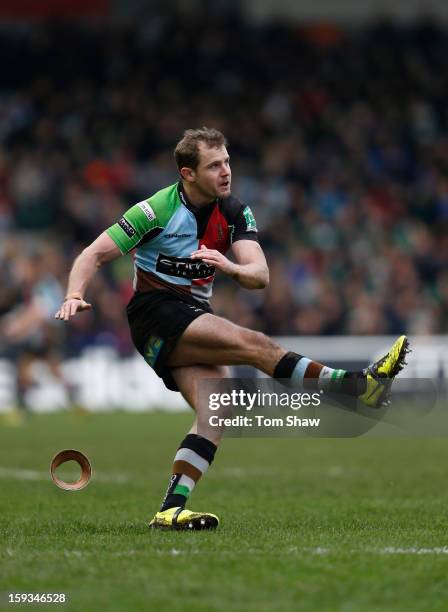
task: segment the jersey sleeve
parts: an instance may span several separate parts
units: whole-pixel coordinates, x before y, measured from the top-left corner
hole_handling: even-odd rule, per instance
[[[254,215],[250,207],[241,203],[234,220],[233,233],[232,231],[231,242],[233,243],[239,240],[253,240],[258,242],[258,232]]]
[[[106,232],[119,248],[122,254],[126,254],[136,247],[142,240],[151,239],[151,235],[157,235],[163,228],[160,223],[154,210],[147,200],[145,200],[136,204],[126,211],[121,219],[116,223],[107,229]]]

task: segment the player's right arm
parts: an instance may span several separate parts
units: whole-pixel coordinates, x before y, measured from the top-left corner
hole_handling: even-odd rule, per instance
[[[104,264],[117,258],[123,254],[118,246],[106,232],[103,232],[97,239],[86,248],[82,252],[76,259],[70,272],[66,297],[60,308],[55,315],[56,319],[67,321],[78,312],[86,310],[91,308],[91,304],[87,303],[84,299],[85,292],[92,278],[97,270]]]
[[[157,214],[152,206],[152,199],[147,199],[136,204],[126,211],[120,220],[105,231],[88,247],[76,259],[70,272],[67,293],[65,300],[55,315],[55,318],[67,321],[79,311],[90,309],[91,305],[84,300],[85,291],[94,274],[103,264],[128,253],[138,246],[142,240],[149,241],[164,229],[164,214]],[[171,210],[169,205],[164,213],[168,219]],[[175,186],[168,188],[173,191]]]

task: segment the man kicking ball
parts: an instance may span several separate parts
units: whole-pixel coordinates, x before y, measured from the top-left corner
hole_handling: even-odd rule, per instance
[[[89,283],[99,266],[135,249],[134,294],[127,308],[132,339],[137,349],[169,389],[179,391],[196,412],[201,409],[198,399],[198,382],[207,378],[217,379],[231,377],[227,366],[244,364],[254,366],[273,378],[287,379],[294,388],[315,388],[357,397],[369,407],[380,407],[388,403],[392,380],[402,368],[408,348],[407,337],[400,336],[385,357],[360,372],[337,370],[285,349],[264,334],[241,327],[214,315],[209,303],[216,269],[229,276],[246,289],[262,289],[269,283],[269,273],[265,257],[258,242],[256,223],[250,208],[231,195],[231,171],[225,136],[215,129],[186,130],[174,153],[181,180],[131,207],[118,222],[104,232],[77,257],[70,273],[66,298],[54,317],[66,321],[78,312],[91,308],[84,298]],[[168,489],[160,509],[150,523],[151,528],[174,529],[208,529],[217,527],[219,520],[214,514],[188,511],[185,506],[194,487],[213,461],[223,431],[201,436],[197,431],[198,413],[195,422],[177,450]],[[225,257],[228,250],[232,252],[235,262]]]

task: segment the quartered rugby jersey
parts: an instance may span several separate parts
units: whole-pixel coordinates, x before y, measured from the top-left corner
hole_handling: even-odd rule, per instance
[[[129,209],[118,222],[108,229],[107,233],[124,254],[136,249],[134,259],[135,272],[134,283],[134,290],[141,292],[157,289],[166,289],[178,292],[186,292],[201,300],[206,301],[211,297],[216,268],[199,260],[190,259],[191,253],[204,245],[225,254],[232,243],[242,239],[254,240],[258,241],[256,223],[251,209],[232,196],[215,200],[208,205],[199,209],[189,203],[181,183],[176,183],[158,192],[148,199],[138,203]]]

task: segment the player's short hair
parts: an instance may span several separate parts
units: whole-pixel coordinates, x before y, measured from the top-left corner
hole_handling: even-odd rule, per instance
[[[178,169],[185,167],[196,169],[199,163],[199,150],[198,143],[203,142],[208,148],[218,148],[222,146],[227,146],[227,141],[225,137],[218,129],[203,127],[198,129],[189,129],[185,131],[182,139],[177,144],[174,151],[174,156]]]

